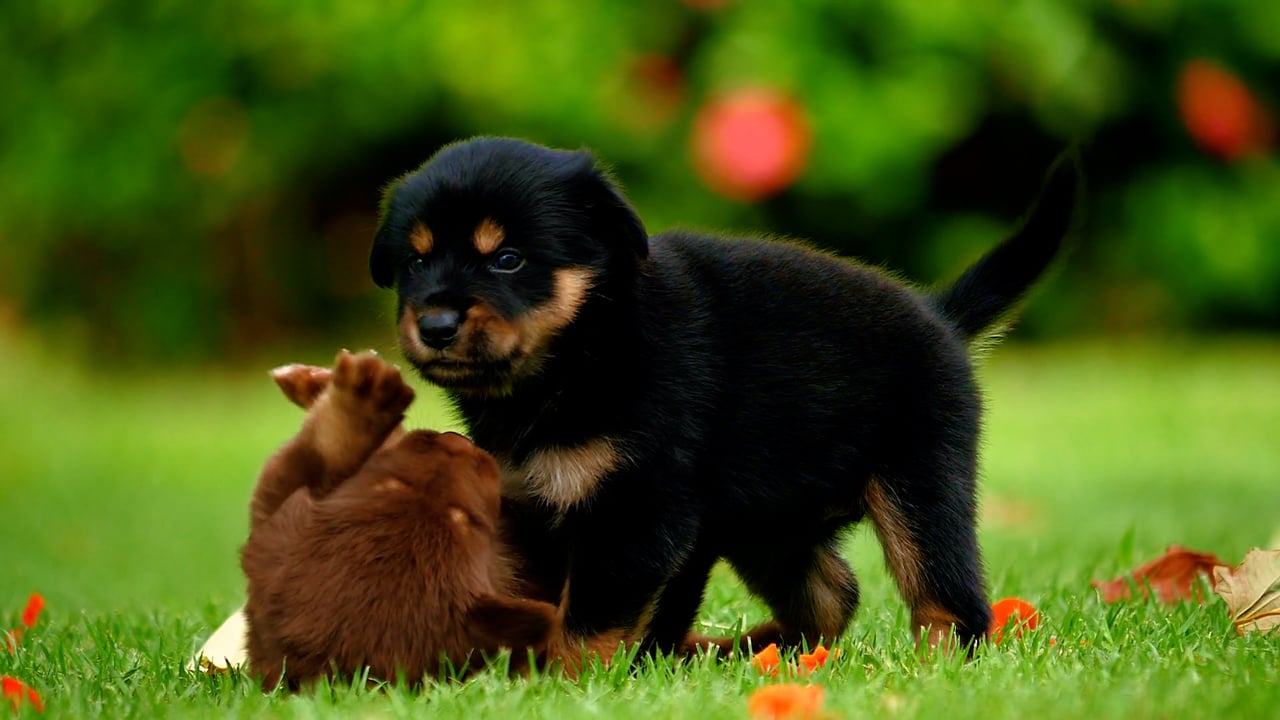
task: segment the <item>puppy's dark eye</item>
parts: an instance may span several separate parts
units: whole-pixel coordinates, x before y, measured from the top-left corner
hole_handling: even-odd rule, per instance
[[[514,273],[523,267],[525,261],[521,253],[515,249],[507,248],[499,251],[491,261],[489,267],[493,272],[502,273]]]
[[[425,257],[421,255],[416,255],[409,259],[406,264],[410,272],[415,273],[422,271],[425,267],[426,263]]]

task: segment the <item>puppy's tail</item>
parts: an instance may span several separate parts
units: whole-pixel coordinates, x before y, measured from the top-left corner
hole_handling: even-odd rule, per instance
[[[952,323],[968,341],[981,340],[998,331],[1030,289],[1049,267],[1075,228],[1078,218],[1077,207],[1082,185],[1079,152],[1074,149],[1062,153],[1048,172],[1039,196],[1017,232],[971,266],[950,285],[934,292],[931,299],[940,313]]]

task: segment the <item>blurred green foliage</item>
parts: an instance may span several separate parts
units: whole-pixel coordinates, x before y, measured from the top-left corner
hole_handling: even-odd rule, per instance
[[[0,68],[7,108],[0,116],[0,320],[32,325],[76,348],[108,347],[120,357],[164,359],[225,357],[286,338],[339,341],[348,328],[386,322],[384,302],[365,274],[380,187],[452,139],[483,133],[518,135],[556,146],[591,146],[614,169],[654,232],[677,224],[799,236],[929,282],[952,274],[1007,231],[1033,195],[1043,169],[1067,142],[1082,140],[1090,178],[1089,222],[1076,253],[1028,310],[1020,334],[1280,325],[1280,169],[1269,150],[1226,161],[1199,148],[1179,113],[1178,76],[1188,61],[1203,57],[1231,71],[1269,108],[1280,83],[1280,4],[1245,0],[1027,0],[1015,3],[891,0],[532,2],[300,2],[229,0],[219,3],[62,1],[0,4]],[[791,93],[807,111],[815,139],[806,170],[792,188],[760,203],[741,203],[718,197],[701,183],[688,158],[689,128],[696,111],[723,89],[762,84]]]

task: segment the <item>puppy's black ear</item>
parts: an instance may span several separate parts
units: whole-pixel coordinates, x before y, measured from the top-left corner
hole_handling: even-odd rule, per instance
[[[404,239],[399,237],[393,230],[390,223],[384,219],[380,225],[374,239],[369,260],[369,268],[372,279],[378,287],[388,289],[394,286],[396,278],[396,270],[403,258],[403,247]]]
[[[379,288],[389,289],[395,284],[397,267],[405,260],[405,245],[407,241],[402,235],[396,223],[392,223],[392,212],[396,192],[403,181],[403,177],[392,181],[385,186],[380,204],[379,225],[372,245],[369,263],[370,275]]]
[[[647,258],[649,253],[648,234],[641,220],[614,181],[604,171],[597,168],[596,172],[599,192],[593,212],[593,223],[598,226],[597,232],[606,237],[612,235],[632,250],[639,259]]]
[[[602,239],[611,240],[628,249],[640,260],[649,256],[648,234],[642,222],[608,171],[600,166],[593,154],[585,149],[574,153],[574,177],[590,214],[593,235]]]

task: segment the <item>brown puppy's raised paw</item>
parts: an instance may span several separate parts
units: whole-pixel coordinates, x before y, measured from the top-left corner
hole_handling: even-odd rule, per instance
[[[296,405],[304,409],[309,409],[331,381],[332,371],[327,368],[302,364],[291,364],[272,369],[271,376],[287,398]]]
[[[389,432],[400,423],[404,413],[415,397],[414,390],[404,382],[399,369],[383,360],[375,353],[368,351],[355,354],[343,350],[337,356],[331,378],[330,395],[335,407],[353,419],[361,420],[369,431],[381,434]]]

